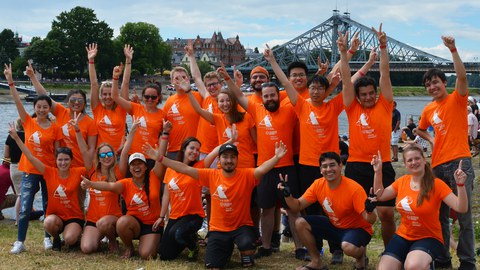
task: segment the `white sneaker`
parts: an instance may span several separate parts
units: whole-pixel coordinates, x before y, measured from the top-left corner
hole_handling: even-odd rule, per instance
[[[16,241],[13,245],[13,247],[10,252],[12,254],[18,254],[24,251],[25,251],[25,247],[24,243],[20,241]]]
[[[44,248],[45,250],[49,250],[52,249],[53,245],[53,244],[50,238],[49,237],[45,237],[44,240]]]

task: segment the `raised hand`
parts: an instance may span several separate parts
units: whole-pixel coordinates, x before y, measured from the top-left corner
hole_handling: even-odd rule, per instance
[[[172,123],[168,120],[163,119],[163,132],[170,132],[171,128],[173,127]]]
[[[131,61],[133,58],[134,51],[132,46],[128,44],[125,44],[124,49],[124,54],[126,58],[126,61],[127,63]]]
[[[370,62],[371,63],[376,61],[378,57],[378,54],[376,50],[378,48],[374,47],[373,47],[371,51],[370,50],[369,58],[367,62]]]
[[[88,60],[94,60],[94,59],[96,56],[98,51],[97,49],[97,45],[96,43],[92,43],[85,47],[86,48]]]
[[[277,185],[277,189],[282,190],[284,197],[290,197],[291,195],[291,190],[288,184],[288,174],[285,174],[285,178],[281,173],[279,175],[280,181]]]
[[[156,144],[154,149],[147,141],[144,145],[143,143],[142,150],[143,154],[152,158],[155,160],[157,160],[159,157],[159,146],[157,145]]]
[[[329,65],[329,60],[327,59],[325,63],[322,63],[321,57],[319,55],[317,58],[318,67],[318,71],[317,69],[316,75],[322,76],[327,72]]]
[[[345,52],[347,51],[348,35],[348,31],[344,34],[342,34],[339,30],[338,33],[337,45],[340,52]]]
[[[284,141],[280,141],[275,143],[275,156],[279,159],[283,158],[285,155],[287,151],[286,145],[282,142]]]
[[[138,129],[140,125],[140,117],[138,117],[132,116],[132,125],[130,130],[130,134],[131,133],[135,134]]]
[[[378,172],[382,170],[382,163],[381,154],[379,150],[376,156],[375,154],[372,158],[371,165],[373,166],[374,172]]]
[[[275,58],[273,53],[270,48],[268,44],[265,44],[266,48],[264,50],[263,54],[265,59],[269,62],[275,61]]]
[[[358,37],[359,33],[358,31],[357,31],[352,38],[351,43],[351,45],[350,49],[352,52],[356,52],[358,49],[361,43],[361,42]]]
[[[234,72],[234,76],[235,84],[240,87],[243,82],[243,75],[238,69],[237,71],[235,64],[233,67]]]
[[[82,114],[83,113],[80,113],[74,112],[74,117],[67,122],[73,127],[75,131],[79,130],[79,128],[78,123],[80,118]]]
[[[7,66],[7,64],[4,64],[4,74],[8,82],[8,83],[12,83],[13,82],[12,67],[10,62]]]
[[[459,165],[454,174],[454,178],[456,182],[457,186],[464,186],[464,185],[466,181],[467,177],[466,173],[462,170],[462,160],[460,160]]]
[[[187,44],[184,48],[185,52],[189,58],[192,57],[194,57],[194,52],[193,45],[191,40],[189,40]]]
[[[113,70],[112,77],[118,79],[122,73],[123,65],[119,66],[115,66]]]
[[[331,85],[337,86],[340,83],[341,79],[341,74],[339,71],[337,72],[332,76],[330,84]]]
[[[180,76],[174,78],[174,84],[179,86],[179,87],[185,91],[189,91],[191,87],[190,81],[189,81],[184,78]]]
[[[456,49],[455,40],[455,38],[451,36],[443,36],[441,37],[444,44],[450,51],[451,49],[451,51]]]
[[[231,77],[230,76],[226,70],[224,63],[221,61],[220,60],[221,66],[217,69],[217,73],[225,80],[230,80]]]
[[[13,122],[9,123],[7,124],[9,124],[9,128],[8,132],[11,137],[16,140],[16,139],[20,139],[19,138],[15,125],[15,123]]]
[[[32,64],[32,63],[29,59],[28,63],[28,67],[27,65],[26,68],[25,72],[28,77],[31,78],[35,76],[35,74]]]
[[[130,100],[135,103],[140,103],[140,99],[138,95],[137,94],[136,87],[134,87],[133,90],[132,96]]]
[[[385,33],[385,32],[382,31],[382,23],[381,23],[378,31],[373,27],[371,28],[373,32],[375,32],[376,35],[379,42],[380,46],[383,46],[387,44],[387,37]]]

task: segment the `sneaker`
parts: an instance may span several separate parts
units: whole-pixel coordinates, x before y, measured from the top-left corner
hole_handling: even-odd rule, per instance
[[[12,254],[18,254],[26,250],[24,243],[20,241],[16,241],[13,245],[13,247],[10,252]]]
[[[188,253],[187,257],[188,261],[191,261],[192,262],[197,260],[199,251],[199,247],[197,246],[196,245],[195,249],[192,250],[188,249]]]
[[[264,257],[268,257],[272,255],[272,251],[271,247],[270,249],[263,248],[265,247],[260,247],[257,252],[256,254],[255,252],[254,258],[257,259]]]
[[[476,269],[475,265],[469,262],[462,261],[461,260],[460,265],[458,269],[461,270],[476,270]]]
[[[44,248],[45,250],[49,250],[52,249],[53,245],[52,241],[51,241],[50,237],[45,237],[44,240]]]
[[[249,267],[253,267],[254,265],[254,259],[252,255],[242,255],[241,258],[241,263],[243,268]]]
[[[452,265],[451,260],[450,260],[443,262],[435,260],[435,264],[434,264],[436,269],[440,268],[447,269],[453,269]]]
[[[343,262],[343,260],[344,254],[342,250],[335,250],[332,255],[332,257],[331,264],[335,265],[338,264],[342,264]]]
[[[280,247],[281,235],[279,232],[275,232],[272,234],[271,245],[272,252],[278,252],[280,251]]]
[[[295,258],[299,260],[306,261],[310,261],[311,259],[309,255],[308,254],[307,249],[303,248],[299,248],[295,250]]]
[[[60,238],[60,237],[53,239],[52,250],[57,251],[61,251],[62,242]]]

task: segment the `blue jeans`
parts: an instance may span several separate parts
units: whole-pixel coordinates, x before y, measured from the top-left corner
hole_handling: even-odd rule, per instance
[[[465,214],[457,213],[460,229],[457,252],[460,262],[467,262],[475,265],[475,236],[471,210],[472,202],[471,198],[473,187],[473,182],[475,177],[472,165],[471,158],[462,158],[435,166],[433,169],[435,176],[443,180],[446,184],[450,186],[455,194],[458,194],[456,183],[454,177],[454,172],[458,167],[460,159],[462,162],[462,170],[467,174],[467,178],[465,185],[468,201],[468,210]],[[444,242],[444,250],[437,258],[438,261],[445,262],[451,259],[449,243],[450,236],[449,225],[449,218],[450,208],[443,202],[440,209],[440,220]]]
[[[48,195],[47,190],[46,183],[42,175],[36,174],[27,174],[25,173],[22,178],[21,189],[20,210],[18,224],[18,229],[17,240],[22,242],[25,241],[29,223],[30,214],[32,211],[33,203],[35,195],[39,190],[41,185],[42,195],[43,208],[45,215],[46,213]],[[49,237],[49,234],[45,232],[45,237]]]

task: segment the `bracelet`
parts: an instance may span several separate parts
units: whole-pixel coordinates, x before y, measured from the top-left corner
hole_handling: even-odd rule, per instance
[[[113,80],[119,80],[119,77],[112,77]]]
[[[160,136],[161,140],[168,140],[168,136],[161,136],[161,138]]]
[[[131,64],[131,62],[125,62],[125,64]]]
[[[162,157],[161,155],[158,159],[159,164],[160,162],[161,164],[164,158],[163,154]]]
[[[10,83],[8,83],[9,88],[10,87],[13,87],[14,86],[14,82]]]
[[[360,69],[358,72],[360,76],[364,77],[365,75]]]
[[[81,131],[80,129],[75,129],[76,134],[77,133]]]
[[[224,78],[225,81],[229,81],[231,78],[228,76]]]
[[[162,132],[162,135],[169,135],[171,133],[167,132]]]
[[[457,52],[457,50],[458,49],[454,48],[449,51],[452,53]]]
[[[465,184],[464,183],[462,184],[457,183],[455,184],[459,187],[463,187]]]
[[[349,53],[353,55],[356,54],[354,53],[356,52],[351,49],[349,49],[348,52]]]
[[[387,45],[385,44],[381,45],[380,44],[380,49],[383,49],[387,47]]]
[[[94,64],[94,61],[93,60],[89,60],[89,64]]]
[[[161,216],[158,218],[164,219],[166,218]]]

